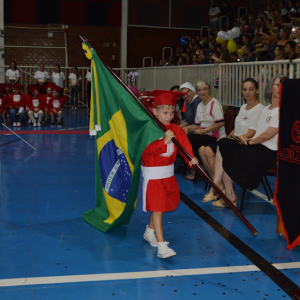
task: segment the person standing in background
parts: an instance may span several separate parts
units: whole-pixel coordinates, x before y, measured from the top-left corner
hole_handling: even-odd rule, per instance
[[[55,66],[55,70],[52,74],[52,82],[53,82],[58,86],[63,89],[64,89],[65,83],[64,85],[65,78],[65,74],[62,72],[59,64],[56,64]],[[60,92],[59,97],[63,97],[63,92],[64,91]]]
[[[219,24],[219,19],[221,12],[220,8],[217,6],[215,1],[212,1],[212,6],[210,10],[209,11],[210,26],[212,33],[214,30],[215,26],[218,26]]]
[[[35,73],[34,77],[37,84],[39,84],[41,92],[43,89],[43,85],[48,82],[50,77],[47,71],[44,70],[44,65],[42,62],[39,67],[40,70]]]
[[[85,90],[87,93],[87,98],[88,110],[90,111],[91,94],[91,70],[90,67],[85,77],[86,79],[85,86]]]
[[[72,69],[72,71],[69,76],[70,91],[71,99],[71,103],[72,107],[71,110],[73,110],[77,111],[78,102],[79,92],[79,88],[81,80],[81,76],[79,74],[77,66],[73,66]]]
[[[20,78],[20,73],[15,62],[11,62],[10,67],[6,72],[6,82],[9,84],[18,83]]]

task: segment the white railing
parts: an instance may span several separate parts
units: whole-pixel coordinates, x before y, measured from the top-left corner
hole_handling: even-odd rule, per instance
[[[211,95],[220,100],[221,104],[239,107],[244,103],[242,98],[241,87],[243,80],[250,77],[255,79],[259,84],[259,101],[265,105],[267,104],[264,98],[264,93],[266,85],[272,76],[278,74],[288,76],[291,78],[300,78],[300,58],[291,63],[287,60],[258,62],[238,63],[227,63],[216,65],[212,64],[206,65],[163,67],[154,67],[131,69],[113,69],[120,73],[127,73],[133,70],[139,73],[137,80],[137,87],[144,90],[151,91],[155,89],[169,90],[173,85],[180,85],[186,82],[191,82],[195,87],[198,80],[202,80],[207,81],[211,86]]]
[[[127,85],[128,81],[128,73],[132,71],[139,74],[136,80],[136,84],[139,90],[151,91],[155,89],[168,90],[175,85],[180,85],[186,82],[191,82],[195,87],[198,80],[202,80],[207,81],[211,86],[211,95],[219,100],[222,104],[239,107],[243,104],[241,89],[241,85],[244,79],[251,77],[255,79],[259,84],[259,99],[262,104],[267,104],[264,98],[264,93],[266,85],[272,76],[278,74],[289,76],[289,78],[300,78],[300,59],[295,59],[291,64],[288,60],[257,62],[241,63],[229,63],[217,65],[212,64],[206,65],[163,67],[133,68],[115,68],[114,71]],[[20,83],[26,88],[30,84],[35,83],[33,76],[38,69],[36,66],[18,66],[22,74]],[[86,106],[87,100],[86,93],[84,92],[85,78],[88,68],[78,68],[82,78],[80,100],[80,106]],[[66,85],[69,89],[68,77],[72,68],[61,67],[66,77]],[[44,67],[51,77],[54,67]],[[0,66],[6,70],[9,66]]]

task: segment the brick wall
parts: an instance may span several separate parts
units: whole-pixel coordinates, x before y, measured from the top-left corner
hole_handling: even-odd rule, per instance
[[[41,49],[36,47],[40,46],[59,47],[64,47],[65,44],[63,32],[53,32],[53,37],[49,38],[47,29],[42,29],[48,26],[36,24],[35,25],[21,24],[8,24],[5,27],[5,45],[27,46],[29,48],[21,48],[5,47],[5,64],[8,64],[12,61],[16,61],[17,65],[37,65],[43,61],[46,65],[54,65],[58,63],[62,66],[65,66],[65,49]],[[89,66],[89,61],[85,56],[81,46],[81,40],[78,35],[82,35],[90,40],[98,55],[102,57],[111,67],[120,67],[120,39],[121,27],[80,26],[69,26],[67,32],[68,62],[69,66],[76,65],[80,67],[85,67]],[[8,26],[21,27],[29,27],[37,29],[30,29],[12,28]],[[109,43],[111,47],[104,47],[103,43]],[[116,61],[111,60],[114,54],[116,57]],[[112,43],[117,43],[117,47],[112,47]]]
[[[148,56],[153,57],[153,60],[158,60],[162,58],[162,51],[163,47],[173,47],[173,55],[175,55],[175,48],[179,46],[180,38],[184,36],[190,36],[191,38],[199,35],[200,31],[192,30],[182,30],[166,29],[148,28],[128,27],[128,67],[142,67],[143,58]],[[165,50],[165,56],[169,57],[169,50]],[[146,60],[147,64],[145,65],[150,65],[150,60]]]

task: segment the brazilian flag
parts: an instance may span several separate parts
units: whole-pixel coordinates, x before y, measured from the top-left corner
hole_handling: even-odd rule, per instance
[[[91,225],[104,232],[121,225],[128,224],[136,205],[139,182],[141,162],[141,156],[147,145],[160,138],[164,135],[156,124],[136,101],[113,76],[101,61],[94,50],[83,43],[83,48],[87,57],[91,59],[91,101],[90,124],[90,133],[96,135],[96,156],[95,160],[96,166],[96,195],[95,208],[82,214],[83,219]]]

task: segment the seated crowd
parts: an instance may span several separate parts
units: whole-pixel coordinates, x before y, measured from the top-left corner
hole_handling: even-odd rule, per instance
[[[207,36],[197,36],[191,39],[190,44],[186,47],[177,47],[174,55],[159,61],[155,61],[155,66],[175,66],[205,64],[240,62],[263,61],[269,61],[289,59],[290,60],[300,58],[300,1],[288,1],[287,4],[283,1],[276,1],[270,5],[262,5],[238,19],[233,20],[231,8],[226,1],[222,1],[223,10],[218,9],[214,1],[212,1],[212,7],[213,11],[210,11],[210,31]],[[228,31],[234,27],[239,27],[240,31],[240,35],[236,40],[237,48],[235,52],[229,52],[227,49],[228,40],[220,44],[216,40],[219,31]],[[220,15],[229,17],[229,27],[218,27]]]
[[[196,88],[189,82],[171,87],[171,91],[187,93],[182,97],[178,98],[175,110],[175,116],[172,122],[177,124],[184,129],[192,146],[194,155],[215,183],[236,206],[237,199],[233,187],[233,181],[245,189],[252,189],[257,188],[266,170],[271,169],[276,169],[277,155],[277,141],[279,121],[279,89],[283,75],[276,75],[270,79],[266,87],[264,96],[269,105],[265,106],[258,102],[258,95],[259,87],[257,82],[251,78],[245,79],[242,84],[242,94],[246,103],[240,109],[239,113],[235,119],[233,128],[230,128],[231,132],[226,137],[223,107],[217,99],[211,96],[211,88],[208,82],[198,80]],[[212,204],[218,207],[227,207],[227,205],[212,188],[203,199],[203,203],[215,200]],[[186,164],[179,153],[174,164],[175,170]],[[152,109],[150,100],[144,91],[140,96],[147,107]],[[192,180],[198,175],[193,168],[186,178]]]

